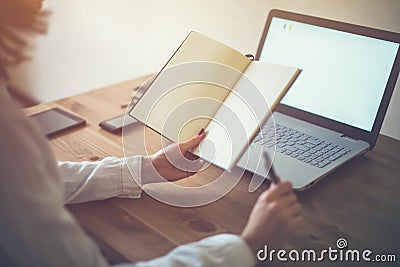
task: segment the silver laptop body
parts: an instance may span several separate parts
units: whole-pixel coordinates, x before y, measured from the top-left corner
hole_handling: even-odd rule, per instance
[[[274,9],[269,15],[255,60],[294,66],[304,70],[267,123],[261,130],[239,162],[238,166],[256,174],[261,179],[269,174],[261,154],[263,150],[268,152],[276,172],[284,180],[290,180],[296,190],[305,190],[346,162],[373,149],[380,131],[383,121],[400,70],[400,34],[309,16]]]

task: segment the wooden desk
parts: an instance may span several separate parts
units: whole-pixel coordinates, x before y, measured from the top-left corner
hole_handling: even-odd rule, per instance
[[[341,237],[346,238],[351,248],[371,249],[376,252],[396,254],[399,262],[400,258],[399,242],[400,238],[400,141],[381,135],[375,149],[363,156],[352,161],[330,175],[308,191],[297,193],[303,207],[304,223],[287,244],[287,248],[305,249],[307,248],[322,249],[330,247],[336,248],[336,240]],[[247,193],[250,175],[246,174],[232,191],[217,202],[197,208],[178,208],[163,204],[144,194],[141,199],[114,199],[67,206],[94,240],[111,263],[144,260],[163,255],[178,245],[223,232],[240,233],[255,201],[266,185],[254,193]],[[123,113],[126,108],[120,106],[129,103],[132,93],[132,88],[142,83],[146,78],[141,78],[57,101],[38,105],[27,109],[27,113],[33,113],[52,107],[60,107],[84,117],[87,121],[86,127],[58,136],[50,141],[58,159],[75,161],[96,160],[109,156],[122,156],[121,136],[108,133],[97,126],[100,121]],[[220,173],[216,168],[212,167],[197,175],[193,179],[206,179]],[[137,132],[143,132],[141,125]],[[153,150],[158,149],[155,143]],[[268,266],[281,265],[275,263]],[[309,266],[310,262],[303,265]]]

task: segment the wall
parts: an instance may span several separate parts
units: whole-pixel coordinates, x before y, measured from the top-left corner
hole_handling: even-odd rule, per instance
[[[36,48],[32,53],[35,59],[12,70],[12,80],[17,87],[26,90],[42,101],[49,101],[97,88],[157,71],[165,62],[190,30],[196,30],[215,38],[245,53],[255,53],[268,11],[273,8],[280,8],[394,31],[400,33],[400,0],[276,0],[206,0],[200,1],[178,0],[161,1],[151,0],[144,1],[132,0],[47,0],[46,5],[53,10],[49,31],[46,36],[36,38],[35,43]],[[400,82],[399,80],[382,130],[384,134],[400,139]]]

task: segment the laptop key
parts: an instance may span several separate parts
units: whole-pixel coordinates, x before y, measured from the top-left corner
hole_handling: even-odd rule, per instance
[[[299,158],[301,155],[302,157],[303,151],[299,150],[295,152],[292,154],[292,157],[297,158]]]
[[[275,145],[278,147],[284,148],[283,147],[286,145],[284,143],[280,143],[280,142]]]
[[[330,161],[326,160],[319,162],[319,165],[318,163],[317,167],[322,168],[331,163]]]
[[[315,145],[319,145],[321,142],[319,139],[311,137],[312,138],[310,138],[306,141]]]
[[[307,140],[308,138],[308,136],[304,135],[299,138],[299,139],[303,141]]]
[[[297,143],[298,144],[295,144],[292,146],[303,151],[308,151],[310,148],[301,144]]]
[[[335,154],[336,154],[336,153],[332,151],[327,151],[329,152],[324,153],[331,156]]]
[[[322,148],[319,146],[315,146],[313,149],[316,151],[320,151]]]
[[[321,142],[323,143],[319,144],[320,147],[324,149],[329,145],[324,143],[326,142]]]
[[[329,160],[333,161],[337,159],[343,155],[337,154],[333,155],[327,159],[329,159]]]
[[[286,149],[281,147],[276,146],[276,149],[274,149],[278,152],[282,153],[286,151]]]
[[[289,156],[293,153],[291,151],[287,150],[282,153],[288,156]]]
[[[323,159],[324,157],[325,159],[330,157],[332,155],[326,154],[322,155]]]
[[[313,148],[315,145],[311,143],[307,142],[303,145],[308,147],[310,148]]]
[[[334,147],[333,148],[332,144],[329,145],[325,148],[328,150],[332,150]]]

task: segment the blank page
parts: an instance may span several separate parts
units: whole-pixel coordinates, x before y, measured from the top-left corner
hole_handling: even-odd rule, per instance
[[[239,80],[230,94],[221,106],[210,123],[207,128],[208,133],[206,139],[201,143],[199,149],[195,152],[204,159],[209,161],[225,169],[231,169],[237,162],[259,130],[271,114],[271,110],[275,108],[300,72],[297,68],[260,62],[252,62],[246,70],[245,74]]]
[[[206,36],[196,32],[191,32],[183,43],[138,102],[129,114],[171,140],[177,142],[188,139],[194,135],[202,128],[206,127],[239,78],[251,61],[235,50]]]

